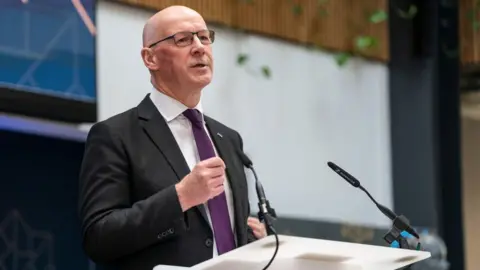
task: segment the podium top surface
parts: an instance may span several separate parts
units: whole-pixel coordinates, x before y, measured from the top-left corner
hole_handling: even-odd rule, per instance
[[[429,252],[353,243],[298,237],[293,236],[279,235],[279,247],[277,255],[273,263],[269,269],[317,269],[321,265],[323,269],[398,269],[411,264],[428,258],[431,256]],[[227,269],[231,270],[242,269],[262,269],[268,262],[274,253],[275,247],[275,240],[274,236],[270,236],[241,247],[223,255],[197,265],[191,268],[199,270]],[[292,264],[288,267],[287,268],[287,264]]]

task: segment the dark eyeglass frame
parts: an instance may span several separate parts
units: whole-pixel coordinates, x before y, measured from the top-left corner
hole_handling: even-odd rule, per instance
[[[204,29],[196,32],[192,32],[186,31],[178,32],[174,34],[155,42],[149,45],[148,48],[151,48],[162,42],[167,40],[172,39],[177,46],[182,47],[188,46],[192,44],[193,43],[193,39],[195,35],[199,38],[198,34],[200,33],[209,32],[210,38],[210,42],[206,43],[205,43],[201,40],[200,40],[202,44],[206,45],[211,44],[214,42],[215,38],[215,31],[213,30],[208,29]],[[175,38],[176,36],[181,34],[191,34],[192,36],[190,43],[187,44],[182,46],[178,45],[178,41]]]

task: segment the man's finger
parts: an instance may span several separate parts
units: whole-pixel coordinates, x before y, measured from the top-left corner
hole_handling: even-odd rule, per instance
[[[225,175],[225,170],[221,167],[212,167],[214,168],[209,168],[206,173],[209,177],[214,178]]]
[[[213,157],[202,161],[203,165],[208,168],[212,168],[219,167],[225,168],[226,166],[223,160],[219,157]]]
[[[254,234],[256,238],[262,238],[266,236],[266,231],[262,230],[253,230],[253,234]]]
[[[249,217],[247,220],[247,222],[248,226],[252,228],[253,233],[256,238],[262,238],[266,236],[266,229],[263,223],[261,223],[258,219],[253,217]]]
[[[258,223],[259,225],[260,221],[256,218],[252,217],[248,217],[247,222],[252,223]]]
[[[219,186],[212,189],[212,195],[209,199],[213,198],[221,194],[224,190],[224,186],[222,185]]]
[[[261,228],[262,225],[260,223],[254,222],[250,222],[247,224],[254,228]]]
[[[248,225],[254,230],[261,230],[262,228],[261,224],[253,223],[249,223]]]
[[[263,229],[261,228],[257,228],[253,230],[255,232],[261,234],[263,233]]]

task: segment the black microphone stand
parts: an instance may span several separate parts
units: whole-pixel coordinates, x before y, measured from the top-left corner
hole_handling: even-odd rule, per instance
[[[276,234],[273,225],[274,222],[277,217],[273,209],[269,208],[271,209],[264,213],[261,211],[258,212],[258,216],[259,220],[264,222],[265,224],[267,235],[272,235]],[[261,205],[259,202],[259,206]],[[273,210],[273,214],[271,214],[272,212]]]
[[[406,239],[401,233],[405,231],[417,239],[420,239],[418,233],[410,226],[409,221],[405,216],[396,214],[391,210],[384,206],[378,203],[364,187],[360,183],[360,181],[338,166],[334,163],[329,161],[327,164],[330,168],[338,174],[354,187],[360,189],[367,194],[367,195],[374,203],[381,212],[393,222],[391,229],[384,235],[383,239],[391,246],[394,241],[395,241],[399,244],[399,248],[404,249],[420,250],[420,243],[418,240],[416,247],[411,246]],[[411,265],[402,269],[410,269]]]
[[[408,219],[404,216],[402,215],[398,215],[393,221],[393,223],[391,229],[384,235],[383,239],[390,245],[395,241],[397,241],[399,245],[399,248],[403,249],[407,249],[420,250],[421,246],[420,242],[419,241],[415,247],[414,247],[408,244],[407,240],[406,239],[402,234],[402,232],[408,230],[406,229],[410,227]]]
[[[419,241],[415,247],[409,244],[407,240],[402,234],[409,226],[409,222],[407,218],[402,215],[398,215],[393,221],[391,229],[384,235],[383,239],[390,245],[395,241],[399,244],[399,248],[401,249],[420,250],[421,245]],[[413,263],[409,265],[404,267],[403,270],[412,270]]]
[[[259,210],[257,215],[260,221],[265,223],[266,230],[268,235],[276,235],[276,232],[274,228],[273,224],[277,217],[275,210],[270,206],[270,202],[266,198],[265,193],[263,187],[258,179],[255,169],[251,165],[249,169],[253,172],[255,180],[257,196],[259,200],[258,204]]]
[[[274,235],[275,239],[275,250],[273,255],[267,265],[262,269],[265,270],[270,267],[278,252],[279,246],[279,241],[278,236],[273,224],[277,216],[275,210],[270,206],[270,202],[266,198],[265,193],[262,185],[258,178],[257,174],[250,159],[241,151],[237,151],[245,167],[249,168],[253,173],[255,180],[256,191],[259,202],[258,203],[259,211],[257,215],[260,222],[263,222],[265,225],[267,235]]]

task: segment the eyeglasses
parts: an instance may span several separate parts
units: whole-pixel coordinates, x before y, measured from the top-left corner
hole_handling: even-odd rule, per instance
[[[201,31],[193,32],[179,32],[153,43],[147,47],[151,48],[161,42],[166,40],[173,39],[176,45],[180,47],[183,47],[188,46],[192,44],[194,39],[194,37],[196,34],[202,44],[206,45],[211,44],[214,42],[215,38],[215,32],[212,30],[199,30]]]

